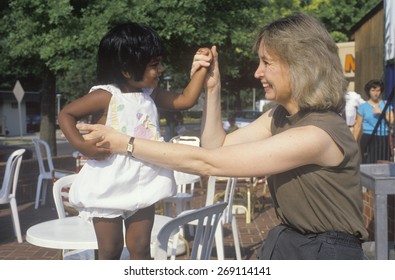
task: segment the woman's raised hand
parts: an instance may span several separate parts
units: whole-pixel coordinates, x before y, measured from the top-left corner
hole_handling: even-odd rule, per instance
[[[206,82],[205,87],[208,93],[213,92],[211,91],[216,91],[220,92],[221,81],[220,80],[220,74],[218,60],[218,53],[215,45],[211,49],[211,51],[213,58],[208,72],[206,78]]]
[[[200,48],[195,55],[193,61],[191,69],[191,78],[195,72],[202,67],[210,67],[206,78],[205,86],[206,90],[211,91],[209,90],[216,89],[220,84],[220,75],[218,63],[218,55],[217,50],[215,45],[211,49],[205,48]]]

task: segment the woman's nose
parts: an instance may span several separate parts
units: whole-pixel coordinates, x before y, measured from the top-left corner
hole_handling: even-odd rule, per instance
[[[254,74],[254,77],[257,79],[259,79],[263,77],[263,72],[261,67],[259,66],[261,65],[259,65]]]

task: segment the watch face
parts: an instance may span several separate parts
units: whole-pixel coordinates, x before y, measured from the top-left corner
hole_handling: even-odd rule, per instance
[[[133,151],[133,144],[128,143],[127,148],[127,152],[130,153]]]
[[[128,144],[127,145],[127,153],[131,156],[132,156],[133,148],[134,137],[131,137],[129,140]]]

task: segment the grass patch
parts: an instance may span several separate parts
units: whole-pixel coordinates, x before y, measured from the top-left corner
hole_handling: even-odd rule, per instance
[[[31,139],[22,139],[15,138],[11,139],[0,139],[0,145],[28,145],[32,144],[32,143]]]

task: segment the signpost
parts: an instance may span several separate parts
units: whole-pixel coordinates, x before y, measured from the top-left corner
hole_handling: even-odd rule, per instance
[[[14,95],[16,98],[18,102],[19,123],[20,133],[20,135],[21,139],[23,135],[22,126],[22,119],[21,106],[21,102],[24,96],[25,92],[20,83],[18,79],[13,90]]]

